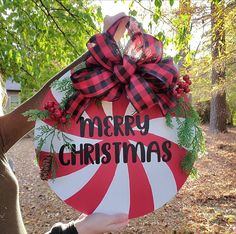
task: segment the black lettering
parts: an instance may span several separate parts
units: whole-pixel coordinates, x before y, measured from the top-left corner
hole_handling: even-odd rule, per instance
[[[169,141],[165,141],[162,145],[162,150],[163,150],[165,154],[162,156],[162,160],[165,162],[167,162],[171,160],[172,156],[171,151],[169,150],[171,147],[171,142]]]
[[[115,149],[115,162],[116,164],[120,163],[120,148],[121,142],[113,142],[112,144],[114,145]]]
[[[122,136],[124,136],[124,134],[121,128],[121,126],[123,123],[123,117],[121,116],[114,116],[113,121],[114,119],[114,136],[118,136],[120,132],[121,137]]]
[[[80,136],[83,137],[85,136],[85,129],[87,124],[89,128],[89,136],[92,137],[94,136],[94,129],[96,124],[97,126],[98,132],[98,136],[102,136],[103,131],[102,130],[102,122],[100,118],[96,116],[92,119],[94,120],[88,119],[84,119],[84,117],[80,117],[79,119],[80,127]]]
[[[136,145],[124,143],[123,146],[123,151],[124,163],[127,163],[128,153],[129,155],[129,151],[131,148],[132,162],[134,162],[134,164],[137,160],[137,155],[139,154],[141,158],[141,162],[145,162],[145,148],[143,143],[142,142],[138,142]],[[138,147],[140,148],[140,152],[138,154]]]
[[[95,160],[96,164],[100,164],[100,156],[101,158],[100,151],[100,145],[101,144],[97,143],[95,145]]]
[[[132,125],[133,124],[135,120],[133,116],[131,116],[127,115],[126,117],[125,115],[125,135],[127,136],[131,135],[129,134],[135,135],[133,130]]]
[[[160,154],[160,149],[158,143],[155,141],[151,142],[148,146],[147,151],[147,162],[151,162],[151,159],[152,153],[156,153],[157,159],[157,160],[159,163],[161,159]]]
[[[61,164],[65,166],[70,164],[70,160],[68,159],[65,163],[64,158],[64,150],[66,146],[66,144],[65,144],[61,146],[59,153],[59,160]]]
[[[83,165],[84,161],[83,156],[84,153],[83,148],[83,144],[80,144],[80,149],[78,150],[76,150],[75,154],[78,155],[79,153],[80,157],[80,165]]]
[[[88,143],[84,144],[84,162],[87,166],[89,163],[89,162],[93,164],[94,164],[94,162],[91,156],[91,154],[94,150],[94,146],[91,144]]]
[[[73,144],[71,146],[71,165],[76,165],[76,146],[77,145]],[[67,148],[69,148],[68,145]]]
[[[136,125],[139,130],[140,128],[140,133],[143,135],[147,135],[149,130],[149,117],[150,116],[146,115],[144,117],[143,127],[141,124],[143,123],[141,123],[141,119],[139,115],[137,115],[136,118]]]
[[[104,122],[104,132],[105,136],[110,136],[114,135],[112,133],[108,134],[110,133],[108,132],[110,128],[109,123],[109,119],[113,120],[112,119],[112,116],[106,116],[104,119],[103,124]]]
[[[104,155],[105,156],[101,158],[103,159],[101,160],[103,164],[105,164],[109,163],[111,159],[111,155],[109,151],[111,148],[111,147],[110,143],[104,143],[102,146],[102,151]]]

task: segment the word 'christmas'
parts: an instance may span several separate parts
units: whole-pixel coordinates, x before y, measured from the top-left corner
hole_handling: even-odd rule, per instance
[[[78,162],[80,165],[97,164],[106,164],[112,161],[117,164],[123,161],[123,163],[133,162],[133,163],[137,162],[139,156],[141,162],[150,162],[155,159],[158,162],[162,161],[167,162],[171,160],[172,156],[170,148],[171,148],[171,141],[165,141],[160,145],[155,141],[151,141],[146,147],[142,142],[138,142],[134,145],[126,142],[121,142],[105,143],[101,144],[97,143],[93,145],[88,143],[84,144],[79,144],[79,149],[77,149],[75,144],[72,145],[72,150],[69,156],[64,154],[64,150],[68,146],[64,145],[60,148],[59,156],[59,160],[62,165],[76,165]]]

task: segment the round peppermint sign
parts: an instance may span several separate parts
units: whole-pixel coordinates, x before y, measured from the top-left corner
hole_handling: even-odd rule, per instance
[[[159,208],[172,199],[183,184],[187,177],[180,164],[186,154],[186,150],[178,146],[177,125],[175,118],[172,118],[173,128],[167,127],[164,117],[157,106],[147,110],[137,113],[124,94],[119,100],[112,102],[101,101],[101,103],[91,102],[79,119],[71,118],[69,126],[61,127],[52,134],[47,137],[47,142],[43,145],[39,154],[39,165],[42,166],[42,162],[50,153],[53,144],[55,162],[55,177],[48,180],[49,185],[64,202],[79,211],[88,214],[95,212],[102,212],[110,214],[119,213],[128,213],[130,218],[142,216]],[[52,129],[56,122],[50,119],[36,120],[35,133],[37,139],[43,129]],[[60,103],[63,97],[63,93],[52,88],[44,99],[42,106],[49,101]],[[72,143],[73,148],[68,148],[63,138]],[[61,78],[66,79],[70,77],[70,71]],[[36,140],[35,145],[37,149],[41,141]],[[63,131],[63,136],[58,132]]]
[[[37,119],[35,129],[35,146],[40,169],[41,180],[48,180],[49,185],[65,203],[81,212],[88,214],[99,212],[111,214],[118,213],[127,213],[132,218],[142,216],[159,208],[172,199],[184,183],[197,157],[197,153],[203,149],[203,138],[199,123],[199,118],[197,114],[188,102],[186,95],[190,90],[191,81],[188,75],[184,75],[182,80],[171,58],[162,58],[162,43],[151,35],[145,34],[139,23],[133,17],[124,17],[115,22],[106,32],[97,34],[90,38],[87,44],[88,52],[85,61],[74,67],[53,83],[50,90],[43,100],[40,111],[31,110],[28,114],[33,119]],[[126,26],[130,39],[125,49],[121,52],[114,38],[115,33],[124,22]]]

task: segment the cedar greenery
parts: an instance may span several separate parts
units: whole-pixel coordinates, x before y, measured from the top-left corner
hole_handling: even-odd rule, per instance
[[[205,153],[205,142],[203,134],[201,128],[199,127],[200,123],[200,118],[198,114],[193,107],[186,103],[182,97],[177,102],[176,107],[169,112],[166,116],[166,125],[171,128],[173,128],[171,114],[175,115],[178,126],[177,130],[178,142],[179,145],[184,148],[188,151],[186,155],[181,164],[182,167],[186,172],[191,173],[192,176],[196,177],[197,173],[196,168],[192,167],[197,158],[199,153]]]
[[[75,89],[73,87],[71,79],[69,77],[61,80],[58,80],[54,81],[51,85],[51,87],[57,90],[57,91],[64,92],[64,95],[60,104],[61,109],[64,110],[65,110],[66,103],[68,102],[68,99],[72,97],[75,93]]]
[[[42,110],[32,109],[23,113],[23,116],[28,117],[28,121],[37,121],[35,120],[40,119],[42,120],[47,118],[48,116],[49,118],[49,112],[46,110]]]

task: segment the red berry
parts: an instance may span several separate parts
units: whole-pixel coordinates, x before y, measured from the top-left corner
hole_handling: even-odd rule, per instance
[[[48,105],[46,104],[44,104],[44,109],[47,110],[48,110]]]
[[[177,88],[176,90],[178,94],[182,94],[184,90],[185,89],[180,88]]]
[[[173,90],[173,95],[176,96],[177,95],[177,91],[175,90]]]
[[[62,116],[62,111],[60,109],[56,109],[58,110],[55,110],[54,114],[57,119],[61,118]]]
[[[57,120],[54,114],[51,114],[50,117],[52,120]]]
[[[47,104],[48,107],[51,108],[49,107],[54,107],[55,103],[54,101],[48,101]]]
[[[184,82],[183,87],[184,90],[190,86],[186,83],[185,84]]]
[[[186,82],[189,86],[190,84],[191,86],[192,82],[191,80],[187,80]]]
[[[181,88],[183,87],[183,82],[179,81],[178,83],[178,87]]]
[[[181,98],[181,94],[179,92],[176,96],[177,99]]]
[[[186,81],[190,79],[189,75],[187,74],[183,76],[183,80]]]
[[[65,118],[63,115],[60,119],[60,122],[64,124],[67,122],[66,116]]]
[[[56,107],[50,107],[48,110],[52,113],[54,113],[56,109],[54,108]]]
[[[188,89],[187,87],[185,90],[186,93],[189,93],[190,91],[189,87]]]

